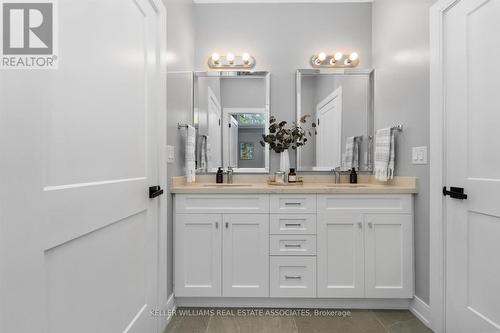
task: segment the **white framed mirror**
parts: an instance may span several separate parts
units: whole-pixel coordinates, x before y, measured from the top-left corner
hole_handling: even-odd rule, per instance
[[[196,157],[197,173],[215,173],[219,167],[232,167],[235,173],[269,173],[269,148],[260,144],[263,135],[268,134],[268,123],[270,111],[270,72],[257,72],[211,71],[209,72],[195,72],[194,81],[194,124],[197,130],[197,152]]]

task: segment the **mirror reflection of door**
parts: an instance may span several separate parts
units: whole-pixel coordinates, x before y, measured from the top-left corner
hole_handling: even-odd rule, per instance
[[[222,140],[224,149],[223,160],[224,158],[224,164],[240,170],[257,168],[259,169],[264,168],[266,163],[265,148],[261,146],[262,135],[266,134],[267,116],[267,110],[258,108],[223,108],[224,127]]]
[[[342,87],[339,87],[319,103],[316,108],[317,121],[316,156],[316,165],[315,170],[330,170],[341,165],[341,159],[342,149],[341,145],[342,139],[341,135],[342,129]]]
[[[221,118],[222,109],[220,103],[212,89],[208,87],[207,96],[208,94],[208,135],[207,144],[209,147],[208,159],[208,170],[213,170],[218,168],[222,166],[222,150],[220,145],[221,139]]]
[[[229,126],[229,130],[228,128],[229,133],[228,137],[229,143],[229,166],[234,168],[238,168],[238,160],[239,154],[238,149],[238,136],[239,126],[238,121],[234,115],[230,115]]]

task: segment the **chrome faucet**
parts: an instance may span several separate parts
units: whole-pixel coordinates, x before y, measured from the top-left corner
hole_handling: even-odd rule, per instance
[[[335,184],[340,184],[341,180],[341,178],[340,178],[342,174],[348,174],[348,171],[343,171],[341,167],[340,166],[333,169],[332,170],[333,174],[334,172],[335,180]]]
[[[233,182],[233,177],[234,171],[233,167],[229,166],[228,165],[227,172],[227,182],[228,184],[232,184]]]

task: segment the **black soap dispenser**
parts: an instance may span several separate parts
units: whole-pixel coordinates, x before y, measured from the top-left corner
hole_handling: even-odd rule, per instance
[[[222,167],[219,167],[216,175],[216,183],[219,184],[223,183],[223,171]]]
[[[352,168],[350,174],[350,183],[353,184],[357,184],[357,174],[355,168]]]

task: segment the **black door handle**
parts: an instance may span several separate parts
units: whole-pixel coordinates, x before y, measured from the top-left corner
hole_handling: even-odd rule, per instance
[[[468,195],[464,193],[464,188],[454,187],[450,187],[450,191],[447,190],[446,187],[443,187],[443,194],[444,196],[449,195],[451,198],[463,200],[467,199]]]
[[[164,191],[163,190],[160,186],[152,186],[150,187],[149,188],[149,198],[154,198],[159,196],[162,195]]]

